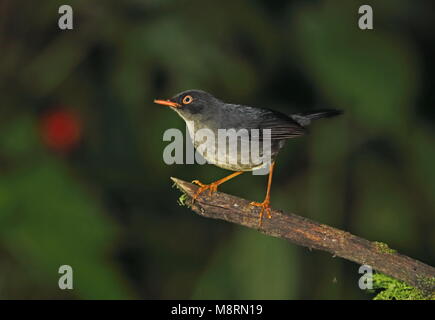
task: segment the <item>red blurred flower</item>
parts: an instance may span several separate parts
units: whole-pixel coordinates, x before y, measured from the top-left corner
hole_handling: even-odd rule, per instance
[[[82,129],[81,120],[77,114],[67,109],[62,108],[44,114],[41,119],[41,131],[42,139],[45,145],[54,150],[60,152],[68,152],[76,146],[81,137]]]

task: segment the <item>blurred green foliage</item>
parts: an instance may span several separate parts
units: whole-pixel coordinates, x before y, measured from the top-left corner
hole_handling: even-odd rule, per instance
[[[0,276],[0,298],[233,298],[237,299],[368,298],[358,287],[358,266],[350,263],[222,222],[203,219],[177,204],[178,192],[170,187],[169,176],[212,182],[226,173],[211,166],[165,165],[162,159],[164,130],[174,127],[184,129],[184,123],[174,113],[152,104],[153,98],[165,98],[190,87],[206,90],[225,100],[273,108],[287,113],[329,106],[345,110],[343,117],[315,124],[309,136],[290,141],[278,160],[272,195],[273,206],[330,224],[372,240],[384,241],[401,252],[435,265],[435,200],[434,95],[432,87],[435,70],[434,20],[431,1],[338,1],[261,1],[137,0],[96,2],[88,1],[0,1]],[[81,140],[63,152],[54,151],[43,141],[40,123],[51,110],[73,110],[80,116]],[[266,178],[244,175],[223,186],[223,191],[257,201],[264,197]],[[363,32],[357,28],[358,8],[362,4],[373,5],[375,30]],[[69,3],[74,9],[74,31],[60,31],[57,26],[59,5]],[[57,288],[58,269],[61,264],[70,264],[74,271],[74,291],[62,291]]]

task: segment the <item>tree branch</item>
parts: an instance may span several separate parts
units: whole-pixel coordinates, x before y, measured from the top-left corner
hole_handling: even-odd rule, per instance
[[[297,215],[276,210],[272,210],[272,219],[264,218],[262,226],[259,231],[267,235],[285,239],[302,246],[329,252],[334,255],[357,263],[370,265],[373,269],[407,283],[429,294],[433,294],[435,290],[435,268],[421,262],[400,254],[383,243],[369,241],[346,232],[308,219]],[[198,187],[185,181],[175,178],[171,178],[179,189],[188,196],[185,203],[196,213],[205,217],[224,220],[250,228],[258,229],[258,222],[259,208],[250,206],[250,201],[223,193],[215,192],[211,198],[207,191],[201,194],[196,201],[192,203],[192,198]]]

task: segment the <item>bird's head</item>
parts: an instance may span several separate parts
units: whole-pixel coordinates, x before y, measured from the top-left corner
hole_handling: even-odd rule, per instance
[[[153,102],[161,105],[168,106],[179,114],[183,119],[188,120],[199,120],[213,116],[213,113],[218,112],[219,106],[223,103],[212,95],[204,91],[200,90],[188,90],[177,94],[171,98],[167,100],[155,100]]]

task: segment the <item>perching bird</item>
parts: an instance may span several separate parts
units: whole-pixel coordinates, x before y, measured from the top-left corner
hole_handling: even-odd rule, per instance
[[[199,90],[186,90],[167,100],[153,100],[158,104],[168,106],[179,114],[185,121],[194,146],[205,159],[219,167],[229,170],[237,171],[228,176],[209,184],[204,184],[197,180],[192,181],[200,187],[195,195],[194,200],[205,190],[209,190],[210,195],[217,190],[218,186],[246,171],[250,171],[263,167],[264,163],[258,163],[258,159],[250,158],[246,161],[241,161],[241,149],[237,147],[237,154],[219,158],[218,154],[227,152],[227,145],[218,145],[217,141],[209,142],[207,147],[215,147],[215,152],[204,152],[198,147],[204,142],[204,138],[197,138],[198,129],[208,129],[218,137],[219,129],[233,129],[237,130],[244,129],[259,129],[260,147],[264,145],[261,141],[264,136],[270,138],[270,157],[268,182],[265,200],[260,203],[251,201],[251,205],[261,207],[259,218],[259,226],[261,226],[263,214],[267,212],[267,217],[271,219],[270,202],[270,192],[276,156],[285,144],[288,139],[304,135],[307,127],[312,120],[339,115],[342,111],[334,110],[322,110],[288,115],[268,109],[228,103],[223,102],[207,92]],[[250,132],[246,137],[242,136],[235,140],[238,144],[244,139],[251,141],[255,135]],[[261,134],[265,131],[269,134]],[[261,152],[260,157],[265,154]]]

